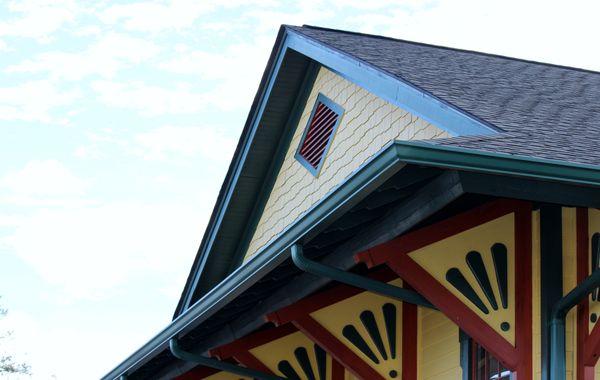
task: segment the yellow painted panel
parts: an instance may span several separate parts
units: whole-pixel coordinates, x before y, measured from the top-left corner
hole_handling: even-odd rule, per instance
[[[300,379],[309,379],[303,370],[295,355],[297,349],[305,349],[309,359],[314,376],[318,376],[318,369],[315,351],[315,344],[301,332],[296,332],[253,349],[249,351],[275,373],[284,376],[284,375],[279,369],[279,365],[283,360],[287,360],[295,372],[299,375]],[[326,357],[327,379],[331,380],[331,376],[332,360],[328,354]]]
[[[275,182],[248,248],[246,258],[254,254],[282,232],[287,227],[344,180],[376,153],[392,140],[419,140],[449,137],[447,132],[391,104],[322,66],[318,73]],[[319,93],[323,94],[343,108],[344,112],[319,175],[315,177],[294,158],[295,154]]]
[[[436,379],[460,379],[462,372],[460,365],[460,354],[459,331],[458,327],[441,312],[419,308],[419,349],[418,362],[419,374],[418,378],[423,380]]]
[[[588,211],[589,225],[588,223],[589,232],[589,237],[588,248],[589,256],[590,274],[591,272],[591,244],[593,235],[600,232],[600,210],[594,209],[589,209]],[[600,318],[600,301],[594,301],[590,295],[589,300],[590,312],[590,316],[595,313],[598,318]],[[589,321],[589,331],[591,332],[596,322]]]
[[[511,213],[448,238],[412,252],[408,255],[414,260],[467,306],[485,321],[509,342],[514,345],[515,307],[514,282],[514,214]],[[490,249],[494,243],[501,243],[506,246],[508,254],[508,309],[503,308],[500,301],[500,294],[494,266]],[[476,251],[481,254],[498,306],[498,310],[493,310],[483,291],[479,286],[475,277],[469,268],[465,258],[470,251]],[[446,279],[446,272],[451,268],[458,268],[482,301],[486,304],[489,310],[487,315],[477,307],[452,285]],[[502,331],[500,324],[507,321],[510,325],[509,331]]]
[[[401,372],[402,342],[402,303],[370,292],[364,292],[336,303],[312,313],[312,317],[385,378],[392,379],[389,375],[391,371],[396,371],[399,376]],[[386,304],[393,304],[396,308],[396,353],[395,358],[391,358],[390,349],[382,308]],[[387,360],[380,354],[373,340],[360,319],[360,314],[367,310],[373,312],[379,333],[383,342],[387,356]],[[351,343],[343,334],[343,328],[348,325],[354,326],[371,350],[377,356],[379,363],[375,363],[366,355]],[[402,284],[401,280],[395,280],[390,283],[398,286]]]

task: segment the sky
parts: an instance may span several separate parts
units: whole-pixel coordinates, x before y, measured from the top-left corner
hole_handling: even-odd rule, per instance
[[[0,322],[0,329],[14,332],[0,347],[32,366],[32,379],[98,379],[169,323],[195,255],[280,24],[312,24],[586,68],[600,71],[600,51],[598,47],[600,3],[592,1],[476,1],[398,0],[210,1],[179,0],[136,1],[0,0],[0,297],[0,305],[10,311]]]

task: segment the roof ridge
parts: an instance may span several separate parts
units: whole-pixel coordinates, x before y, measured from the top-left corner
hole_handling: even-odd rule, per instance
[[[421,42],[406,40],[387,36],[351,31],[304,24],[301,27],[289,25],[298,28],[305,28],[343,33],[348,34],[373,38],[389,40],[416,45],[460,52],[480,55],[490,57],[522,62],[527,63],[540,65],[572,71],[576,71],[600,75],[600,71],[571,66],[557,64],[514,57],[499,54],[489,53],[473,50],[457,48]]]

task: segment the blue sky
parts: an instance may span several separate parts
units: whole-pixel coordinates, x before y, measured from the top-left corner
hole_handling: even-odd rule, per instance
[[[11,310],[0,326],[14,330],[13,337],[1,346],[32,365],[33,379],[93,379],[101,376],[166,325],[170,319],[198,246],[280,24],[311,24],[388,35],[400,38],[478,50],[600,70],[600,56],[597,48],[599,6],[594,2],[457,1],[309,0],[296,3],[275,1],[101,1],[36,0],[0,2],[0,286],[1,304]]]

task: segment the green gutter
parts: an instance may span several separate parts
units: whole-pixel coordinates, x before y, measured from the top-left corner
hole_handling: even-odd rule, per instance
[[[183,361],[195,363],[195,364],[216,369],[240,376],[248,377],[259,380],[285,380],[287,379],[260,371],[230,363],[206,357],[200,354],[197,354],[186,351],[181,348],[177,339],[176,338],[172,338],[169,343],[170,350],[173,356]]]
[[[566,355],[565,332],[565,319],[568,312],[579,303],[600,285],[600,269],[596,269],[593,273],[586,278],[554,305],[551,315],[550,328],[550,380],[566,380]]]
[[[600,167],[502,154],[487,153],[466,149],[445,147],[419,142],[393,141],[376,154],[310,209],[293,224],[289,226],[270,244],[262,249],[167,326],[151,340],[105,376],[104,380],[118,379],[122,375],[128,375],[167,348],[171,338],[183,336],[219,310],[287,259],[292,245],[317,233],[320,227],[343,213],[402,168],[404,164],[412,164],[501,175],[514,176],[538,180],[555,181],[573,185],[600,186]]]
[[[461,148],[442,146],[421,142],[395,141],[393,144],[400,160],[408,164],[417,164],[421,165],[491,174],[514,176],[538,180],[562,182],[575,185],[600,186],[600,166],[579,164],[562,161],[496,153],[491,153]]]
[[[267,246],[263,248],[175,319],[154,337],[101,379],[106,380],[116,380],[122,375],[130,375],[143,365],[165,350],[169,348],[169,341],[175,337],[182,337],[205,321],[226,305],[233,301],[241,294],[289,258],[289,247],[298,241],[318,233],[319,228],[343,214],[405,166],[398,159],[393,149],[389,146],[375,155],[358,169],[348,178],[337,186],[324,198],[319,201],[293,224],[289,226]]]
[[[303,271],[314,275],[331,279],[335,281],[378,294],[412,304],[436,310],[438,309],[433,305],[419,293],[393,285],[349,272],[309,259],[304,255],[302,246],[299,244],[294,244],[291,248],[291,256],[294,263],[297,267]]]

